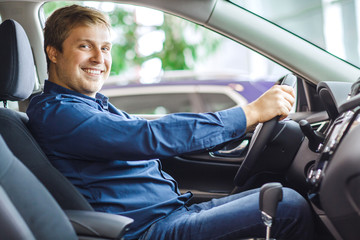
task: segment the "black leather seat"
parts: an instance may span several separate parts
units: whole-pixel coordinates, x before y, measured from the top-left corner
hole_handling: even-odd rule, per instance
[[[0,133],[11,150],[33,173],[47,188],[63,209],[72,209],[93,211],[92,207],[67,179],[52,166],[43,152],[29,131],[26,126],[28,119],[26,114],[9,109],[0,108]],[[32,93],[35,83],[35,68],[30,45],[26,34],[21,25],[13,20],[6,20],[0,26],[0,50],[1,54],[0,59],[0,101],[21,101],[27,99]]]
[[[29,98],[33,90],[35,82],[35,67],[30,45],[25,32],[19,23],[13,20],[7,20],[0,24],[0,101],[4,102],[5,108],[0,108],[0,220],[0,235],[6,239],[78,239],[73,229],[81,239],[117,239],[123,236],[127,228],[133,220],[126,217],[110,214],[95,212],[87,201],[65,177],[52,166],[26,126],[28,119],[27,114],[6,108],[6,101],[21,101]],[[62,211],[66,209],[66,214]]]
[[[11,153],[1,136],[0,139],[0,206],[0,219],[3,219],[0,225],[1,239],[57,239],[61,240],[66,239],[77,239],[76,234],[67,217],[56,202],[49,193],[29,170]]]
[[[121,239],[132,220],[126,217],[110,214],[89,211],[75,210],[64,212],[44,186],[40,182],[29,170],[25,165],[14,156],[1,136],[0,137],[0,227],[1,239],[11,240],[28,239],[46,240],[50,239],[59,240],[86,239],[90,240],[101,239]]]

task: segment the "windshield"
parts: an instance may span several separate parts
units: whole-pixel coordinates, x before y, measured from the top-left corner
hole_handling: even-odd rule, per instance
[[[232,0],[232,2],[284,28],[309,41],[336,56],[357,66],[360,66],[359,41],[359,32],[358,27],[360,8],[359,0],[305,0],[301,1],[295,0]]]

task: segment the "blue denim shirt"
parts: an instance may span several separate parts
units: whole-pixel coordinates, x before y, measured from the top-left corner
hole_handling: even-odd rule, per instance
[[[188,113],[171,114],[156,120],[147,120],[130,115],[117,109],[108,102],[108,98],[99,93],[93,98],[81,94],[62,87],[49,81],[45,81],[44,93],[33,98],[27,111],[29,118],[28,127],[54,166],[70,180],[85,197],[95,210],[128,216],[135,220],[127,234],[127,238],[136,238],[153,223],[185,205],[192,195],[191,193],[180,194],[176,181],[162,170],[159,158],[168,157],[209,148],[242,136],[246,128],[246,119],[242,108],[235,108],[217,112],[200,114]]]

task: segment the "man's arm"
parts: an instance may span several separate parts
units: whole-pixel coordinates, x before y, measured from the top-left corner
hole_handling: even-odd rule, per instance
[[[68,159],[74,159],[94,161],[105,160],[143,160],[155,158],[168,157],[209,148],[240,137],[244,134],[246,127],[245,114],[241,108],[230,109],[214,113],[205,113],[201,114],[187,113],[171,114],[155,120],[149,120],[134,118],[125,114],[115,114],[92,107],[85,103],[78,100],[57,97],[49,100],[42,100],[28,109],[29,120],[29,126],[32,132],[48,156],[55,156]]]
[[[257,100],[243,108],[235,108],[213,113],[195,114],[191,113],[171,114],[159,119],[149,121],[144,119],[134,118],[126,114],[120,115],[114,114],[91,107],[87,104],[78,100],[64,98],[44,99],[28,109],[30,127],[34,135],[48,156],[55,156],[69,159],[94,160],[142,160],[154,158],[168,157],[209,148],[240,137],[244,134],[246,127],[256,123],[268,120],[278,115],[285,117],[290,110],[293,100],[292,89],[285,86],[275,86]]]

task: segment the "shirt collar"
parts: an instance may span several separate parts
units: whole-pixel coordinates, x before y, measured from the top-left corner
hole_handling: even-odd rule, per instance
[[[104,109],[108,109],[108,97],[100,93],[96,93],[95,99],[89,96],[88,96],[72,90],[68,89],[57,84],[47,80],[45,80],[44,89],[44,93],[66,94],[74,95],[83,98],[87,98],[85,99],[91,100],[101,105]]]

